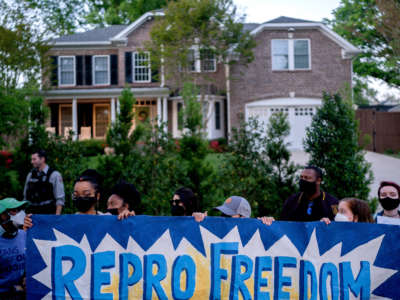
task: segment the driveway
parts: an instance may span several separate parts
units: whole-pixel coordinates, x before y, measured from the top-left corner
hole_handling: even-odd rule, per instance
[[[400,184],[400,159],[394,158],[387,155],[367,151],[365,155],[366,160],[371,163],[371,168],[374,175],[374,180],[370,187],[370,198],[377,197],[377,192],[380,182],[386,180],[393,181]],[[293,150],[292,153],[291,160],[296,163],[302,165],[306,165],[308,161],[308,154],[303,151],[297,150]]]

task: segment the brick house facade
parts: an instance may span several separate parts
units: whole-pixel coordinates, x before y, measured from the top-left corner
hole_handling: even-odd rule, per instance
[[[270,114],[277,110],[282,110],[288,112],[290,124],[294,130],[289,140],[295,148],[301,148],[299,135],[304,136],[304,127],[309,124],[316,108],[321,104],[322,91],[334,92],[351,85],[352,75],[352,57],[360,51],[320,23],[283,17],[261,24],[245,24],[244,29],[250,31],[257,43],[254,50],[255,60],[247,66],[239,65],[225,66],[216,59],[209,75],[215,83],[206,94],[207,108],[207,138],[212,139],[228,136],[231,128],[239,125],[239,115],[259,117],[267,123]],[[154,15],[163,15],[160,11],[147,13],[130,25],[117,25],[62,37],[56,39],[49,53],[56,67],[51,76],[51,80],[45,79],[43,84],[50,84],[50,88],[44,91],[45,99],[51,110],[51,120],[48,129],[63,136],[72,128],[75,138],[103,138],[110,123],[115,121],[118,110],[118,98],[124,86],[129,86],[138,100],[134,111],[147,119],[168,122],[168,129],[175,137],[179,137],[178,112],[182,104],[182,99],[174,93],[176,86],[161,74],[154,79],[154,71],[135,62],[146,62],[149,58],[138,53],[144,46],[144,42],[150,39],[150,30],[154,20]],[[142,120],[136,117],[132,125]]]

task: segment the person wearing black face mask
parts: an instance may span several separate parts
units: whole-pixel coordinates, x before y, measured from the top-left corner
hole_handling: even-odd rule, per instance
[[[400,213],[399,209],[400,199],[399,197],[400,193],[400,186],[393,182],[383,181],[380,185],[378,192],[379,201],[383,209],[383,210],[378,213],[375,218],[376,222],[379,223],[379,219],[378,216],[393,218],[400,218]]]
[[[337,212],[338,200],[334,197],[326,192],[321,190],[320,186],[322,181],[322,172],[318,167],[312,166],[307,166],[301,173],[299,183],[300,192],[291,196],[285,201],[280,220],[289,221],[318,221],[325,217],[333,220]]]
[[[193,213],[196,209],[197,202],[196,197],[192,190],[188,188],[183,187],[175,191],[173,198],[171,201],[171,215],[174,216],[192,216]]]
[[[141,198],[139,193],[133,184],[130,184],[122,180],[116,184],[113,188],[110,196],[107,201],[107,212],[113,215],[118,215],[124,212],[131,212],[131,215],[140,214],[141,212]]]
[[[18,226],[11,219],[9,211],[17,208],[19,206],[13,206],[12,204],[4,200],[0,200],[0,281],[0,299],[25,299],[22,286],[25,270],[25,254],[26,232],[18,229]]]

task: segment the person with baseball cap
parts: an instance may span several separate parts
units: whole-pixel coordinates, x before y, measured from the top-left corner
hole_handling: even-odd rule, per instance
[[[240,218],[250,218],[251,214],[251,207],[249,203],[245,198],[238,196],[231,196],[227,198],[223,204],[213,209],[220,211],[223,217]],[[203,213],[195,212],[197,213],[193,213],[193,216],[197,222],[202,222],[207,215],[207,212]]]
[[[1,200],[3,204],[4,205],[8,208],[8,212],[10,216],[10,219],[17,225],[19,229],[23,228],[25,213],[24,209],[29,205],[29,201],[20,201],[14,198],[9,197],[2,200]]]
[[[17,224],[11,220],[11,214],[19,208],[26,204],[13,198],[7,198],[0,201],[0,283],[0,299],[24,299],[23,282],[25,271],[26,232],[22,230],[19,230]]]

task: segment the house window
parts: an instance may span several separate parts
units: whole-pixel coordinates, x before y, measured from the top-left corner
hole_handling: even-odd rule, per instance
[[[201,49],[200,52],[201,67],[201,71],[206,72],[215,72],[216,70],[216,60],[214,51],[213,51],[210,49]]]
[[[94,136],[96,138],[104,138],[106,135],[110,121],[110,105],[108,104],[94,104],[93,106]]]
[[[110,63],[109,56],[93,56],[93,64],[94,66],[93,71],[94,85],[109,85],[110,83],[110,71],[109,73],[110,67]]]
[[[310,41],[307,39],[288,40],[286,39],[277,39],[271,41],[272,63],[272,70],[306,70],[310,69]]]
[[[75,85],[75,57],[73,56],[60,56],[59,59],[59,71],[60,85]]]
[[[133,81],[136,82],[150,82],[151,80],[150,56],[149,52],[134,52],[133,55]]]
[[[60,104],[59,107],[59,135],[62,136],[69,136],[69,133],[72,129],[72,105],[70,104]]]
[[[183,116],[180,116],[183,106],[183,103],[179,102],[177,104],[177,119],[178,129],[181,130],[183,129]]]
[[[216,72],[216,58],[215,53],[211,49],[203,48],[199,50],[199,46],[194,46],[188,50],[187,61],[187,70],[190,72]],[[181,67],[179,71],[182,71]]]
[[[220,102],[216,101],[215,104],[215,128],[216,130],[220,130],[221,128],[221,106]]]

